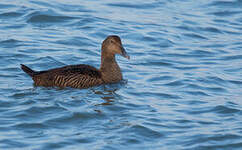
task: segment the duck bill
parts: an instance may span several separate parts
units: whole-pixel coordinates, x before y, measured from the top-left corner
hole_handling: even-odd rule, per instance
[[[121,55],[122,56],[128,59],[130,59],[130,57],[127,53],[123,47],[121,47],[122,52]]]

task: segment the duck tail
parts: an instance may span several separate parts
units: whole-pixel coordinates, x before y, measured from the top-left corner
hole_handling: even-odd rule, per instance
[[[37,72],[33,70],[25,65],[21,64],[21,69],[30,76],[33,77]]]

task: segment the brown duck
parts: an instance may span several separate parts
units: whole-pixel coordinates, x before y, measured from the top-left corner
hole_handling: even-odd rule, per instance
[[[89,65],[82,64],[76,65],[70,65],[59,68],[52,69],[44,71],[35,71],[26,66],[22,64],[21,65],[22,70],[32,77],[35,86],[41,86],[50,87],[54,86],[59,87],[86,88],[102,84],[114,83],[119,82],[122,78],[122,74],[120,68],[117,63],[115,59],[115,54],[119,54],[124,57],[129,59],[129,57],[122,45],[121,39],[115,35],[111,35],[106,38],[102,43],[101,56],[101,64],[100,69],[96,69],[96,68]]]

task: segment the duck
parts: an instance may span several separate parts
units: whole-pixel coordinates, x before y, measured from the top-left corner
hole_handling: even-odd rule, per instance
[[[34,86],[54,87],[58,87],[63,88],[67,87],[83,89],[83,88],[87,88],[104,84],[108,84],[120,82],[123,78],[121,70],[115,58],[116,54],[119,54],[125,58],[130,59],[130,57],[127,53],[122,44],[120,37],[116,35],[110,35],[102,42],[101,51],[101,64],[99,69],[96,68],[87,64],[69,65],[58,68],[51,69],[42,71],[36,71],[21,63],[21,69],[31,77],[34,82]]]

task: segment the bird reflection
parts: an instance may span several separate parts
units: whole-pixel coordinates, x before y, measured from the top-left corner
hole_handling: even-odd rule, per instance
[[[96,104],[96,106],[101,105],[112,105],[115,101],[116,99],[120,99],[120,96],[115,92],[117,91],[121,88],[126,84],[127,84],[127,80],[124,80],[119,83],[114,84],[110,84],[101,86],[98,87],[100,88],[94,88],[92,89],[93,93],[98,94],[96,95],[100,95],[100,97],[105,101],[99,104]]]

